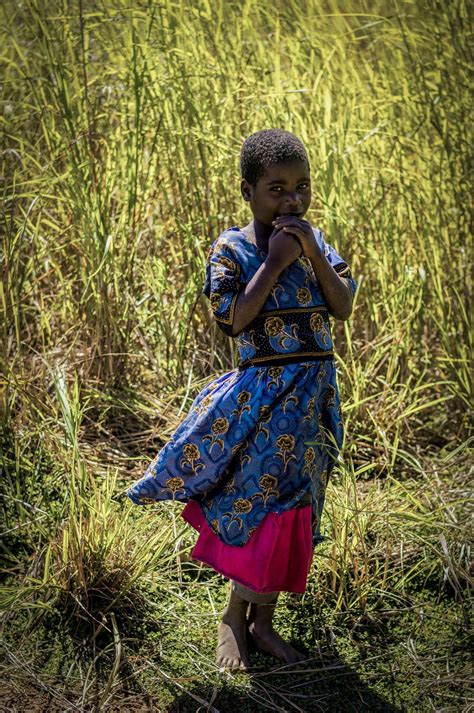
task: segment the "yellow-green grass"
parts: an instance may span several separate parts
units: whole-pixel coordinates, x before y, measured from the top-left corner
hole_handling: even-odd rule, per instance
[[[334,672],[351,664],[373,693],[411,711],[465,706],[463,658],[452,642],[463,641],[469,587],[470,20],[467,2],[343,1],[193,2],[9,0],[1,8],[2,94],[0,98],[2,189],[2,463],[3,471],[4,639],[8,676],[47,695],[98,709],[124,698],[126,687],[143,685],[163,708],[179,695],[193,711],[203,701],[238,700],[244,711],[306,709],[293,686],[275,686],[270,677],[230,683],[213,669],[214,627],[226,593],[219,577],[186,561],[194,536],[180,524],[179,505],[138,510],[123,499],[124,489],[177,426],[201,386],[218,373],[234,368],[236,355],[231,341],[216,328],[206,299],[201,294],[207,248],[225,227],[249,222],[246,205],[239,199],[239,150],[243,139],[254,130],[280,125],[302,137],[311,158],[313,202],[308,218],[344,256],[360,284],[351,321],[334,324],[347,437],[339,470],[329,487],[325,514],[327,541],[318,550],[307,594],[299,603],[286,597],[279,624],[307,646],[325,638],[307,673],[315,692],[329,657]],[[369,633],[393,615],[399,634],[390,628],[389,659],[376,635],[365,667],[352,626]],[[410,612],[433,607],[432,629],[425,636],[408,631]],[[53,630],[66,649],[67,672],[59,664],[58,643],[50,643],[52,664],[41,663],[38,649]],[[345,707],[351,695],[335,682],[339,697],[333,706]],[[330,710],[331,690],[311,710]],[[344,666],[333,666],[338,639]],[[421,680],[439,681],[429,692]]]

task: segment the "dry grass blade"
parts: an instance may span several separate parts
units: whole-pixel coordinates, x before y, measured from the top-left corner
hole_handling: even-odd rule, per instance
[[[61,708],[100,709],[136,704],[145,689],[158,709],[304,710],[303,691],[314,710],[383,709],[452,710],[470,706],[464,693],[466,629],[470,588],[471,352],[469,244],[472,107],[468,70],[472,63],[470,9],[465,0],[442,4],[436,0],[348,3],[339,0],[225,3],[221,0],[184,3],[117,0],[103,4],[6,0],[0,7],[2,91],[0,106],[1,214],[1,427],[3,583],[1,593],[7,671],[15,672],[15,685],[32,686]],[[346,430],[345,454],[329,486],[324,514],[327,540],[318,550],[303,602],[285,599],[279,626],[287,635],[304,641],[312,661],[291,675],[262,663],[251,683],[219,676],[214,663],[214,626],[225,602],[219,577],[181,556],[193,543],[173,503],[137,512],[124,500],[124,492],[177,427],[198,392],[212,377],[236,366],[235,346],[219,330],[201,293],[208,246],[226,226],[248,223],[247,207],[240,201],[238,159],[242,138],[267,125],[293,130],[309,149],[314,199],[307,217],[347,261],[359,284],[351,321],[333,324]]]

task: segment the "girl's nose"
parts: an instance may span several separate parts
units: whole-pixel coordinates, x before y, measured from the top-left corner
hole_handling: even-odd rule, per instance
[[[301,208],[301,202],[296,194],[292,195],[294,196],[288,196],[285,205],[287,208],[288,212],[296,212],[300,210]]]

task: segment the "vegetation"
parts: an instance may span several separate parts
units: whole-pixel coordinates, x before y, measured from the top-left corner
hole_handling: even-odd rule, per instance
[[[468,247],[470,170],[469,17],[466,1],[353,0],[148,2],[7,0],[1,7],[3,213],[2,306],[2,624],[3,698],[8,710],[228,710],[238,704],[241,711],[461,711],[469,708],[467,646],[469,587],[470,344]],[[308,217],[347,260],[360,286],[352,319],[334,326],[347,435],[343,459],[329,486],[325,514],[326,542],[318,548],[306,595],[283,597],[278,614],[280,631],[309,652],[309,661],[294,670],[254,653],[255,674],[230,676],[215,669],[215,627],[227,594],[223,579],[188,559],[194,536],[179,516],[181,506],[170,503],[138,509],[123,494],[170,435],[205,382],[236,365],[233,343],[217,329],[202,291],[205,256],[211,241],[227,226],[249,222],[239,194],[238,154],[245,135],[270,125],[290,129],[302,138],[310,153],[315,197]]]

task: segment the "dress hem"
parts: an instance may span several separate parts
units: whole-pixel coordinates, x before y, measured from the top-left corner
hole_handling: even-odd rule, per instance
[[[190,499],[181,514],[184,520],[200,533],[191,554],[192,558],[209,566],[218,573],[260,594],[285,591],[290,593],[301,594],[305,593],[307,578],[311,566],[313,552],[311,530],[311,505],[289,510],[281,514],[268,512],[258,530],[247,543],[241,547],[232,546],[222,542],[209,526],[197,501]],[[287,563],[286,572],[281,568]],[[251,578],[244,575],[251,572]]]

